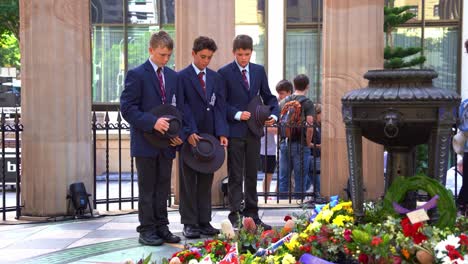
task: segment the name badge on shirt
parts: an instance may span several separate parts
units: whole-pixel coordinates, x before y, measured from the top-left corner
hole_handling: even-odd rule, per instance
[[[214,107],[216,99],[215,93],[213,93],[211,97],[210,103],[209,104]]]
[[[176,97],[177,96],[173,95],[171,105],[174,105],[172,106],[176,107]]]

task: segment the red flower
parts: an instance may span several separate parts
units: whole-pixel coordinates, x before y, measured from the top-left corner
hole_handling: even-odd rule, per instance
[[[412,224],[411,223],[407,217],[403,219],[402,219],[400,223],[403,229],[403,232],[406,237],[411,237],[414,242],[414,243],[419,244],[423,241],[428,239],[427,238],[420,230],[424,224],[420,223]]]
[[[463,256],[458,252],[454,246],[450,245],[446,245],[445,249],[446,248],[448,252],[447,255],[450,259],[450,260],[454,260],[459,259],[464,260]]]
[[[369,260],[369,258],[366,254],[362,253],[361,253],[358,258],[358,260],[360,263],[367,264]]]
[[[248,232],[253,234],[254,233],[255,233],[257,227],[253,219],[254,218],[249,217],[245,217],[243,220],[243,228]]]
[[[468,245],[468,236],[464,234],[460,234],[459,239],[460,237],[460,244],[463,245]]]
[[[371,243],[371,245],[376,246],[377,246],[383,242],[382,238],[378,237],[373,237]]]
[[[393,264],[401,264],[402,263],[402,259],[400,257],[396,256],[392,256],[393,262]]]
[[[292,219],[292,217],[288,215],[287,214],[284,218],[284,221],[287,222],[287,221]]]
[[[351,242],[352,238],[351,237],[352,231],[349,229],[345,229],[344,234],[344,239],[349,242]]]

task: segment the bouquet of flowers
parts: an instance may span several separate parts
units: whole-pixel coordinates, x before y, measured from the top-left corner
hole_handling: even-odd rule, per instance
[[[439,242],[435,247],[436,256],[437,260],[444,264],[449,263],[457,263],[459,264],[464,263],[468,263],[468,236],[465,234],[461,234],[457,236],[455,235],[449,235],[446,239]]]

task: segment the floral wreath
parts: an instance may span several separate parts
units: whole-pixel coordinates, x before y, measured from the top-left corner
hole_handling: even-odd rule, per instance
[[[437,181],[427,176],[421,175],[415,175],[417,176],[405,177],[400,177],[396,178],[388,190],[384,198],[384,210],[390,214],[394,214],[393,202],[399,203],[404,199],[407,192],[412,191],[422,190],[432,197],[438,195],[439,199],[437,203],[437,207],[439,218],[436,224],[439,228],[450,227],[455,224],[457,211],[452,193]]]

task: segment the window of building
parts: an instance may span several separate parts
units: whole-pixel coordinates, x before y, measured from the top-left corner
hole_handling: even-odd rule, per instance
[[[286,10],[285,60],[285,65],[284,74],[285,78],[291,81],[299,74],[305,74],[309,77],[310,81],[309,97],[314,101],[320,102],[321,86],[321,53],[323,5],[323,0],[286,0],[285,4]]]
[[[93,103],[108,103],[119,102],[119,98],[124,86],[124,80],[126,72],[144,62],[148,57],[148,45],[151,34],[161,29],[166,31],[175,39],[174,14],[174,8],[175,0],[91,0],[92,36],[92,73]],[[174,52],[167,66],[175,68]]]
[[[454,90],[460,93],[460,77],[458,73],[461,66],[458,60],[459,54],[461,47],[459,22],[461,9],[461,0],[447,0],[443,1],[423,0],[394,0],[393,6],[399,7],[410,4],[416,3],[420,14],[418,14],[417,19],[411,20],[400,26],[393,32],[394,44],[397,46],[410,47],[408,46],[423,47],[423,55],[427,57],[424,65],[418,67],[435,69],[438,73],[438,78],[434,79],[434,85],[441,88]],[[392,1],[387,1],[388,6],[392,5]]]
[[[267,37],[266,26],[266,13],[265,0],[235,0],[235,35],[243,34],[248,35],[253,39],[254,48],[251,60],[252,62],[266,66],[267,62],[266,60],[267,48],[266,41]]]
[[[433,10],[433,17],[437,17],[441,16],[439,14],[439,5],[434,5]]]

